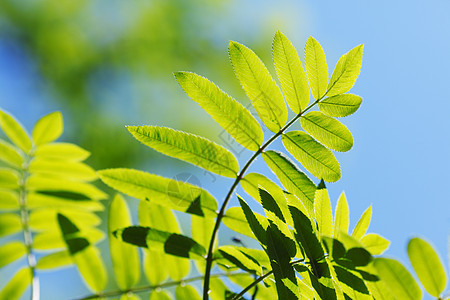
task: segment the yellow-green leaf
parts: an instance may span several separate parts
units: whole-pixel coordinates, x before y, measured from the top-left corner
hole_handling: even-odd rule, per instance
[[[324,184],[322,182],[316,191],[315,195],[314,204],[314,208],[316,219],[317,224],[319,232],[323,235],[329,236],[333,236],[333,218],[332,214],[331,203],[328,192]]]
[[[409,258],[414,269],[422,284],[427,292],[438,299],[440,295],[444,290],[447,282],[447,277],[441,260],[436,252],[430,244],[424,240],[416,237],[409,241],[407,249]]]
[[[164,290],[156,289],[158,290],[153,290],[150,295],[149,300],[172,300],[171,296],[165,291]]]
[[[74,144],[68,143],[52,143],[46,144],[40,146],[36,148],[35,156],[41,158],[49,160],[68,161],[82,161],[89,157],[90,153],[82,148]]]
[[[32,143],[30,139],[28,134],[20,123],[13,117],[4,111],[0,110],[0,127],[9,139],[19,148],[26,153],[28,153],[32,147]]]
[[[24,160],[20,153],[11,145],[5,141],[4,142],[1,138],[0,141],[0,160],[9,165],[17,168],[21,168],[22,165]]]
[[[241,207],[230,207],[226,212],[222,222],[230,229],[240,234],[256,239],[256,238],[251,229],[246,219],[243,211]],[[260,221],[265,218],[264,217],[256,213],[255,214]]]
[[[102,219],[93,213],[81,210],[69,209],[64,209],[46,208],[44,209],[40,209],[34,210],[30,213],[29,218],[29,222],[30,228],[34,231],[38,231],[55,230],[58,225],[57,218],[57,214],[61,213],[71,219],[76,226],[81,228],[92,227],[99,225]]]
[[[184,286],[178,285],[175,290],[175,295],[176,299],[177,299],[201,300],[201,298],[196,289],[191,286]]]
[[[0,268],[4,267],[10,263],[15,261],[25,255],[27,250],[25,246],[22,242],[17,241],[13,241],[8,243],[1,246],[0,247]]]
[[[346,193],[342,192],[338,200],[336,208],[334,224],[334,237],[338,239],[339,239],[339,235],[341,231],[346,233],[348,232],[349,224],[349,209],[345,194]]]
[[[362,102],[362,98],[359,96],[351,94],[342,94],[326,98],[319,102],[318,106],[321,112],[329,116],[334,117],[344,117],[353,114],[360,106]]]
[[[361,239],[365,234],[370,224],[372,213],[372,206],[369,206],[364,212],[355,227],[352,233],[352,236],[356,239]]]
[[[383,282],[389,289],[394,296],[398,299],[411,300],[420,300],[422,297],[422,292],[420,288],[412,276],[404,266],[399,262],[395,260],[386,258],[377,258],[372,262],[380,278]]]
[[[287,109],[281,91],[271,76],[264,64],[260,59],[253,51],[241,44],[231,41],[229,45],[229,55],[234,68],[235,73],[247,95],[251,101],[253,106],[261,119],[268,129],[274,132],[278,132],[283,127],[287,120]]]
[[[59,138],[63,131],[63,120],[61,112],[53,112],[43,117],[36,123],[34,128],[32,134],[33,141],[36,146],[43,144],[49,143]]]
[[[281,84],[282,89],[289,107],[297,114],[301,111],[306,108],[309,102],[310,93],[307,78],[297,51],[288,38],[279,31],[277,31],[274,38],[273,45],[273,59],[277,74]]]
[[[263,133],[261,128],[256,120],[244,106],[231,97],[212,82],[205,78],[196,74],[188,72],[176,72],[175,77],[180,85],[189,97],[196,102],[221,125],[223,129],[227,131],[238,143],[250,150],[255,151],[259,149],[263,141]]]
[[[285,147],[304,167],[316,177],[328,182],[334,182],[340,179],[341,175],[340,166],[333,153],[315,140],[305,132],[299,131],[292,131],[283,135],[282,140]]]
[[[302,128],[324,145],[332,150],[344,152],[350,150],[353,145],[353,138],[350,131],[347,128],[347,127],[337,120],[331,117],[326,116],[320,112],[315,111],[307,114],[300,118]]]
[[[14,191],[4,190],[0,190],[0,200],[1,198],[0,205],[0,211],[15,211],[20,210],[18,193]]]
[[[372,255],[379,255],[381,254],[389,247],[390,243],[388,240],[381,236],[377,234],[369,233],[362,237],[360,241],[364,246],[365,249],[369,251]]]
[[[363,45],[359,45],[351,50],[340,58],[334,70],[328,85],[327,90],[327,96],[332,96],[345,93],[350,90],[353,86],[360,72],[361,67],[362,63],[363,49]]]
[[[98,172],[103,182],[121,192],[142,200],[146,200],[162,206],[201,216],[216,216],[217,204],[215,199],[206,191],[198,187],[191,184],[173,179],[166,178],[140,171],[131,169],[109,169]]]
[[[65,197],[64,193],[47,194],[48,192],[43,193],[37,192],[39,193],[29,193],[27,197],[27,204],[28,208],[32,210],[37,209],[45,209],[49,207],[56,209],[69,209],[91,211],[100,211],[104,210],[103,204],[97,201],[92,201],[88,199],[84,200],[80,200],[72,199]],[[70,194],[66,195],[70,197]]]
[[[30,285],[32,281],[32,273],[30,268],[23,268],[18,271],[4,287],[0,292],[0,299],[16,300],[20,299],[22,295]]]
[[[119,287],[124,290],[127,290],[138,282],[140,274],[140,263],[138,249],[130,244],[122,243],[113,236],[112,232],[118,229],[132,225],[130,213],[127,205],[124,199],[118,194],[113,199],[110,205],[108,215],[108,232],[109,246],[113,269],[116,281]]]
[[[36,158],[32,161],[29,166],[29,171],[35,174],[41,174],[47,176],[58,178],[80,181],[92,181],[97,179],[97,175],[94,169],[87,165],[83,163],[79,162],[66,162],[45,160]]]
[[[22,230],[22,226],[21,219],[18,214],[6,213],[0,216],[0,237],[1,237],[14,234],[21,231]]]
[[[62,250],[64,251],[55,252],[40,258],[38,262],[36,267],[40,270],[44,270],[57,269],[67,267],[73,264],[74,264],[73,258],[67,250]]]
[[[0,168],[0,188],[9,189],[17,189],[19,186],[19,177],[18,172],[8,168]]]
[[[127,126],[128,131],[138,140],[145,145],[150,147],[157,151],[169,156],[180,159],[217,174],[228,177],[235,177],[239,171],[239,166],[237,160],[228,150],[217,144],[202,137],[184,132],[164,127],[148,126]]]
[[[97,293],[102,291],[105,289],[107,282],[107,275],[105,266],[101,257],[99,249],[95,246],[91,245],[81,251],[77,252],[73,255],[74,260],[83,279],[90,289]]]
[[[305,65],[310,87],[313,97],[317,100],[322,98],[325,94],[327,89],[328,79],[328,68],[324,51],[320,44],[313,37],[309,37],[306,43],[305,48]]]

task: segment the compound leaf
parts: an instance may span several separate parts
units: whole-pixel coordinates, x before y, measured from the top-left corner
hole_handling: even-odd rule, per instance
[[[216,216],[217,204],[216,200],[206,191],[198,187],[191,184],[173,179],[166,178],[140,171],[131,169],[107,169],[98,172],[102,181],[113,188],[121,192],[136,198],[153,202],[156,204],[181,211],[202,216]]]
[[[111,234],[116,230],[120,228],[126,227],[131,225],[131,218],[128,206],[123,198],[118,193],[113,199],[110,205],[108,215],[108,234],[109,246],[113,269],[117,284],[122,290],[127,290],[138,282],[140,274],[140,262],[137,248],[133,247],[134,246],[119,241]]]
[[[316,177],[328,182],[334,182],[340,179],[341,175],[340,166],[333,153],[315,140],[311,136],[304,132],[298,131],[292,131],[283,135],[282,140],[285,147],[304,167]]]
[[[360,106],[362,102],[362,98],[359,96],[351,94],[342,94],[326,98],[319,102],[318,106],[321,112],[329,116],[334,117],[344,117],[353,114]]]
[[[430,244],[424,240],[416,237],[409,241],[407,249],[409,258],[416,273],[427,292],[433,296],[438,298],[445,288],[447,280],[445,271],[439,256]]]
[[[298,55],[297,51],[288,38],[279,31],[277,31],[274,38],[273,45],[273,59],[277,74],[281,84],[282,89],[289,107],[297,114],[307,107],[309,101],[310,93],[307,78],[301,62]]]
[[[305,131],[306,131],[321,143],[332,150],[344,152],[349,151],[353,145],[353,137],[347,127],[337,120],[331,117],[326,116],[320,112],[314,111],[300,117],[301,125]]]
[[[189,97],[196,102],[207,112],[240,144],[250,150],[254,151],[258,150],[263,141],[263,132],[260,126],[256,120],[245,107],[227,94],[214,84],[207,79],[194,73],[186,72],[176,72],[175,77],[180,85]]]
[[[402,299],[419,300],[422,298],[422,292],[420,288],[412,276],[404,266],[399,262],[395,260],[386,258],[374,258],[373,264],[379,276],[383,282],[389,289],[394,296],[398,299]]]
[[[35,125],[32,133],[32,137],[33,141],[36,146],[43,144],[49,143],[59,138],[63,131],[63,120],[61,112],[53,112],[41,118]]]
[[[305,65],[311,91],[314,99],[318,100],[322,98],[325,94],[327,89],[328,79],[328,68],[324,51],[320,44],[312,37],[309,37],[306,43],[305,48]]]
[[[327,96],[332,96],[345,93],[350,90],[353,86],[360,72],[361,67],[362,63],[363,49],[363,45],[359,45],[348,52],[341,57],[338,62],[334,70],[328,85],[327,90]]]
[[[177,158],[222,176],[231,177],[235,177],[239,170],[239,166],[237,160],[228,150],[217,144],[202,137],[184,132],[164,127],[150,126],[127,126],[128,131],[138,140],[145,145],[150,147],[157,151],[169,156]]]
[[[269,72],[263,63],[253,51],[241,44],[231,41],[229,45],[229,55],[234,68],[235,73],[247,95],[250,99],[259,116],[268,129],[274,132],[278,132],[283,127],[287,120],[287,111],[283,96],[279,88],[271,76]]]

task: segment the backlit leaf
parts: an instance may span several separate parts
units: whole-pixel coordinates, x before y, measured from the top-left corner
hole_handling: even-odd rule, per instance
[[[439,298],[440,294],[444,291],[447,281],[446,274],[441,260],[436,252],[430,244],[424,240],[416,237],[411,239],[408,244],[407,251],[408,249],[408,256],[415,271],[426,291],[433,296]]]
[[[129,244],[123,243],[116,239],[112,234],[115,230],[132,225],[130,213],[127,205],[124,199],[120,195],[116,195],[110,205],[108,215],[108,236],[110,253],[113,266],[113,269],[116,281],[119,287],[124,290],[128,289],[138,282],[140,274],[140,263],[138,249]]]
[[[252,230],[252,231],[258,240],[262,245],[266,245],[266,227],[258,219],[255,214],[244,200],[238,195],[238,199],[245,216],[249,225]]]
[[[11,169],[7,168],[0,168],[0,188],[9,189],[17,189],[19,186],[19,176],[17,172]]]
[[[51,142],[59,138],[63,131],[63,120],[61,112],[54,112],[45,116],[38,120],[34,127],[32,134],[33,142],[37,146]]]
[[[18,210],[20,209],[19,204],[19,198],[17,193],[13,191],[4,190],[0,190],[0,200],[1,198],[0,205],[0,211],[11,211]]]
[[[360,106],[362,102],[362,98],[359,96],[351,94],[343,94],[329,97],[328,97],[319,102],[318,106],[321,112],[329,116],[334,117],[344,117],[353,114]]]
[[[8,283],[4,287],[0,292],[0,299],[16,300],[20,299],[22,295],[28,288],[32,281],[32,274],[30,268],[22,268],[16,273],[14,275]]]
[[[333,236],[339,239],[339,234],[341,231],[346,232],[348,232],[349,224],[349,209],[345,194],[346,193],[342,192],[338,200],[336,208],[334,224],[334,234]]]
[[[241,207],[230,207],[226,212],[222,222],[230,229],[240,234],[256,239],[256,238],[251,229],[246,219],[244,212]],[[261,222],[266,219],[263,216],[256,213],[254,213],[255,217]]]
[[[341,175],[339,163],[331,152],[306,133],[299,131],[292,131],[283,135],[282,140],[285,147],[304,167],[316,177],[328,182],[334,182],[340,179]]]
[[[352,236],[356,239],[361,239],[365,234],[370,224],[372,213],[372,206],[369,206],[364,212],[355,227],[352,233]]]
[[[1,215],[0,220],[0,237],[1,237],[14,234],[21,231],[22,229],[22,224],[19,215],[10,213],[6,213]]]
[[[201,298],[200,296],[194,287],[190,286],[184,286],[178,285],[175,290],[175,295],[176,299],[182,299],[197,300],[201,300]]]
[[[106,286],[107,282],[107,273],[98,248],[92,245],[78,252],[73,255],[74,260],[82,277],[91,290],[98,293],[104,290]]]
[[[323,182],[319,186],[315,193],[314,208],[316,219],[318,229],[321,234],[327,236],[333,236],[333,218],[332,213],[331,204],[328,192]]]
[[[57,214],[61,213],[71,219],[77,227],[93,227],[99,225],[101,222],[101,218],[91,212],[87,212],[82,210],[68,209],[60,209],[46,208],[32,211],[29,216],[29,223],[30,227],[33,231],[37,231],[54,230],[58,227]]]
[[[229,45],[229,55],[234,68],[235,73],[247,95],[251,101],[253,106],[261,119],[268,129],[274,132],[278,132],[283,127],[287,120],[287,109],[281,92],[262,61],[253,51],[241,44],[231,41]]]
[[[345,93],[350,90],[353,86],[360,72],[362,62],[363,50],[363,45],[359,45],[351,50],[340,58],[334,70],[328,85],[327,90],[327,96],[332,96]]]
[[[373,255],[379,255],[381,254],[389,247],[390,243],[388,240],[378,234],[370,233],[361,238],[361,242],[368,251]]]
[[[147,200],[159,205],[185,212],[202,216],[216,216],[217,204],[215,199],[206,191],[198,187],[191,184],[173,179],[166,178],[140,171],[131,169],[108,169],[99,171],[100,177],[104,183],[123,193],[142,200]]]
[[[300,121],[303,128],[307,132],[324,145],[332,150],[344,152],[350,150],[353,145],[353,138],[349,130],[342,123],[335,119],[327,116],[321,113],[322,112],[313,111],[301,117]]]
[[[9,165],[20,169],[23,163],[23,158],[14,147],[5,141],[4,141],[0,139],[0,161],[1,161]]]
[[[324,51],[320,44],[312,37],[309,37],[306,43],[305,48],[305,65],[309,83],[313,97],[317,100],[322,98],[327,90],[328,78],[328,68]]]
[[[309,102],[310,93],[307,78],[301,62],[298,55],[297,51],[288,38],[279,31],[277,31],[274,38],[273,45],[273,59],[277,74],[281,84],[282,89],[289,107],[297,114],[301,111],[306,108]]]
[[[67,198],[59,197],[54,196],[41,193],[30,193],[27,197],[27,204],[28,208],[32,210],[37,209],[44,209],[48,207],[51,207],[55,209],[69,209],[91,211],[100,211],[105,210],[103,206],[100,202],[96,201],[86,200],[71,200]]]
[[[83,163],[77,162],[65,162],[44,160],[38,159],[34,159],[29,166],[29,171],[36,174],[41,174],[45,176],[48,176],[66,179],[84,181],[92,181],[98,178],[94,169]]]
[[[171,296],[165,291],[163,290],[159,290],[159,289],[157,290],[153,290],[150,295],[149,300],[172,300]]]
[[[9,139],[19,148],[26,153],[30,151],[32,144],[28,134],[20,123],[13,117],[0,109],[0,127]]]
[[[245,271],[259,275],[261,275],[261,267],[256,259],[247,254],[240,251],[237,247],[229,246],[222,246],[217,250],[221,256],[235,265],[241,269]]]
[[[192,134],[164,127],[148,126],[127,126],[128,131],[138,140],[144,144],[163,154],[183,160],[217,174],[229,177],[235,177],[239,171],[239,166],[235,157],[226,149],[202,137]]]
[[[422,293],[420,288],[412,276],[404,266],[399,262],[395,260],[386,258],[376,258],[373,263],[378,275],[394,296],[398,299],[405,299],[418,300],[422,298]]]
[[[265,161],[270,168],[277,176],[280,181],[287,190],[297,196],[304,204],[310,214],[313,214],[313,204],[316,187],[313,182],[309,179],[307,175],[302,172],[287,156],[280,152],[271,150],[265,152],[262,154]]]
[[[17,241],[13,241],[6,244],[3,244],[0,248],[0,268],[1,268],[11,263],[24,256],[25,255],[27,250],[25,246],[22,242]]]
[[[261,128],[256,120],[245,107],[227,94],[214,84],[207,79],[194,73],[186,72],[176,72],[175,77],[188,96],[196,102],[218,122],[238,143],[252,151],[258,150],[263,141],[263,133]]]
[[[40,146],[36,148],[35,156],[41,158],[49,160],[68,161],[82,161],[86,159],[90,154],[89,152],[74,144],[68,143],[63,143],[57,142],[59,143],[55,143],[45,144]]]
[[[70,265],[74,264],[74,261],[69,252],[65,250],[57,252],[55,252],[40,258],[38,262],[36,267],[40,270],[45,270],[61,268],[70,266]]]

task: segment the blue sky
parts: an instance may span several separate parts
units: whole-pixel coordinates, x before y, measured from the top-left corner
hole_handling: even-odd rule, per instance
[[[251,44],[244,39],[262,27],[273,35],[278,28],[290,38],[301,53],[308,36],[314,36],[322,45],[327,55],[330,72],[340,56],[358,44],[365,43],[362,72],[352,92],[363,97],[363,105],[356,114],[342,120],[354,134],[355,146],[350,152],[336,155],[340,161],[343,177],[339,182],[328,186],[334,205],[339,194],[345,189],[350,207],[352,228],[362,213],[369,205],[373,205],[373,216],[370,231],[378,233],[393,241],[387,255],[398,258],[407,265],[406,244],[409,238],[416,235],[424,237],[436,246],[448,269],[450,221],[450,138],[449,127],[450,97],[447,92],[450,66],[449,1],[279,1],[275,4],[271,1],[237,1],[225,12],[229,16],[235,16],[242,27],[242,36],[232,37],[222,33],[218,36],[237,40],[245,44]],[[22,80],[32,78],[37,72],[31,59],[24,60],[24,55],[14,56],[21,51],[3,42],[0,45],[0,95],[0,106],[12,112],[29,127],[42,114],[60,108],[57,104],[44,98],[36,81]],[[211,190],[220,200],[226,188],[217,189],[213,182],[203,179],[204,187]],[[268,170],[260,159],[253,170],[264,172]],[[173,170],[159,170],[162,175],[173,176]],[[270,41],[273,36],[267,35],[263,39]],[[201,178],[201,172],[193,171]],[[271,49],[268,43],[267,54]]]

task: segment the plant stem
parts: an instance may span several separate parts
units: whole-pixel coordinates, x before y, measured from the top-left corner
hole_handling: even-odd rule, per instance
[[[20,212],[26,250],[27,259],[28,265],[30,269],[32,278],[31,291],[31,300],[40,300],[40,285],[38,276],[36,274],[36,259],[32,247],[32,234],[29,225],[29,213],[27,207],[27,203],[26,199],[27,195],[26,187],[26,183],[28,176],[28,170],[29,164],[32,158],[33,149],[32,151],[31,149],[30,154],[27,154],[24,163],[22,167],[21,174],[19,190]]]
[[[296,121],[306,112],[319,102],[323,97],[314,102],[298,114],[261,146],[247,162],[237,176],[228,193],[222,205],[217,217],[210,241],[208,252],[206,259],[205,277],[203,289],[203,300],[209,300],[209,282],[213,259],[213,253],[216,236],[222,220],[224,216],[226,207],[235,189],[241,180],[243,178],[244,174],[253,162],[265,149],[267,147]]]
[[[173,281],[164,283],[157,285],[153,285],[138,287],[133,287],[127,290],[119,290],[101,293],[80,298],[77,300],[85,300],[101,298],[105,298],[118,296],[129,293],[138,293],[150,291],[159,288],[165,288],[179,285],[185,283],[202,280],[205,276],[199,276],[177,281]],[[212,274],[211,277],[230,277],[243,275],[248,273],[246,272],[237,272],[235,273],[224,273]]]
[[[273,270],[272,270],[267,273],[259,277],[249,285],[245,288],[238,294],[234,296],[231,300],[237,300],[241,298],[245,293],[255,286],[260,282],[267,278],[269,276],[273,274]],[[304,259],[299,259],[301,260],[297,260],[290,263],[292,267],[293,266],[296,265],[302,262],[304,262]]]

